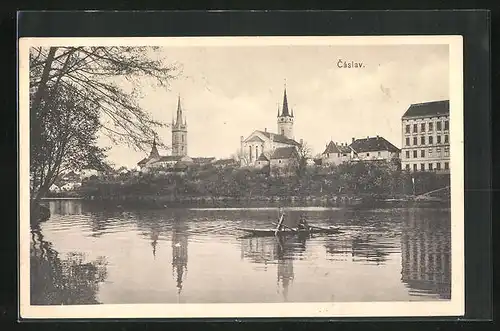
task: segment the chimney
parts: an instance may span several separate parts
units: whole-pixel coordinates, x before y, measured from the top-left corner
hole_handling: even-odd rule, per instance
[[[267,132],[267,128],[266,129],[265,127],[264,132]]]
[[[368,141],[369,137],[369,136],[367,136],[366,138]]]
[[[355,139],[356,138],[352,137],[352,143],[354,143]]]
[[[379,135],[377,135],[376,138],[379,139]]]

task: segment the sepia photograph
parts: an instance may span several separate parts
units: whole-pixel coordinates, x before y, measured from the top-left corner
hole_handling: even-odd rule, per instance
[[[458,36],[375,36],[371,37],[223,37],[157,38],[21,38],[19,44],[20,244],[20,309],[22,318],[70,318],[305,317],[456,316],[464,314],[463,187],[463,107],[462,38]]]

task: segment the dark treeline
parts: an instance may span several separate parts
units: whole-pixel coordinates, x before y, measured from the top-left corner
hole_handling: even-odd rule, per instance
[[[295,197],[299,198],[334,196],[365,196],[398,197],[416,194],[417,195],[444,187],[449,185],[449,175],[442,175],[431,172],[421,172],[412,174],[395,168],[388,163],[378,163],[358,162],[329,167],[308,167],[301,175],[275,176],[269,173],[269,169],[256,169],[232,167],[217,168],[210,165],[190,167],[187,171],[175,173],[158,170],[153,170],[146,173],[132,172],[104,178],[92,177],[83,183],[79,193],[87,198],[101,199],[141,198],[161,196],[176,199],[199,197],[227,197],[237,199],[257,198],[261,197],[268,198]]]

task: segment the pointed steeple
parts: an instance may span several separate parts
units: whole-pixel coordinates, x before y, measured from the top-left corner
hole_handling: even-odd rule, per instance
[[[286,85],[284,91],[284,96],[283,103],[282,112],[281,116],[290,116],[288,108],[288,102],[287,100]]]
[[[178,101],[177,114],[176,125],[182,125],[182,111],[180,97],[180,93],[178,97]]]
[[[156,142],[156,136],[154,136],[154,138],[152,148],[149,156],[150,160],[152,158],[160,158],[159,153],[157,149]]]

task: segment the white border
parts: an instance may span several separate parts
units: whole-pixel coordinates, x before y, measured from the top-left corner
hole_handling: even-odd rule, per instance
[[[197,318],[306,317],[402,317],[429,316],[460,316],[464,314],[464,195],[463,106],[463,36],[350,36],[348,37],[190,37],[168,38],[20,38],[19,43],[19,173],[20,184],[19,193],[20,222],[19,226],[20,244],[20,317],[24,319],[38,318]],[[29,176],[29,49],[33,46],[82,46],[86,45],[115,46],[120,45],[185,47],[200,46],[235,46],[306,45],[379,45],[448,44],[450,60],[450,121],[451,225],[452,275],[451,300],[439,302],[408,302],[298,303],[220,304],[138,304],[66,306],[30,306],[30,295]]]

